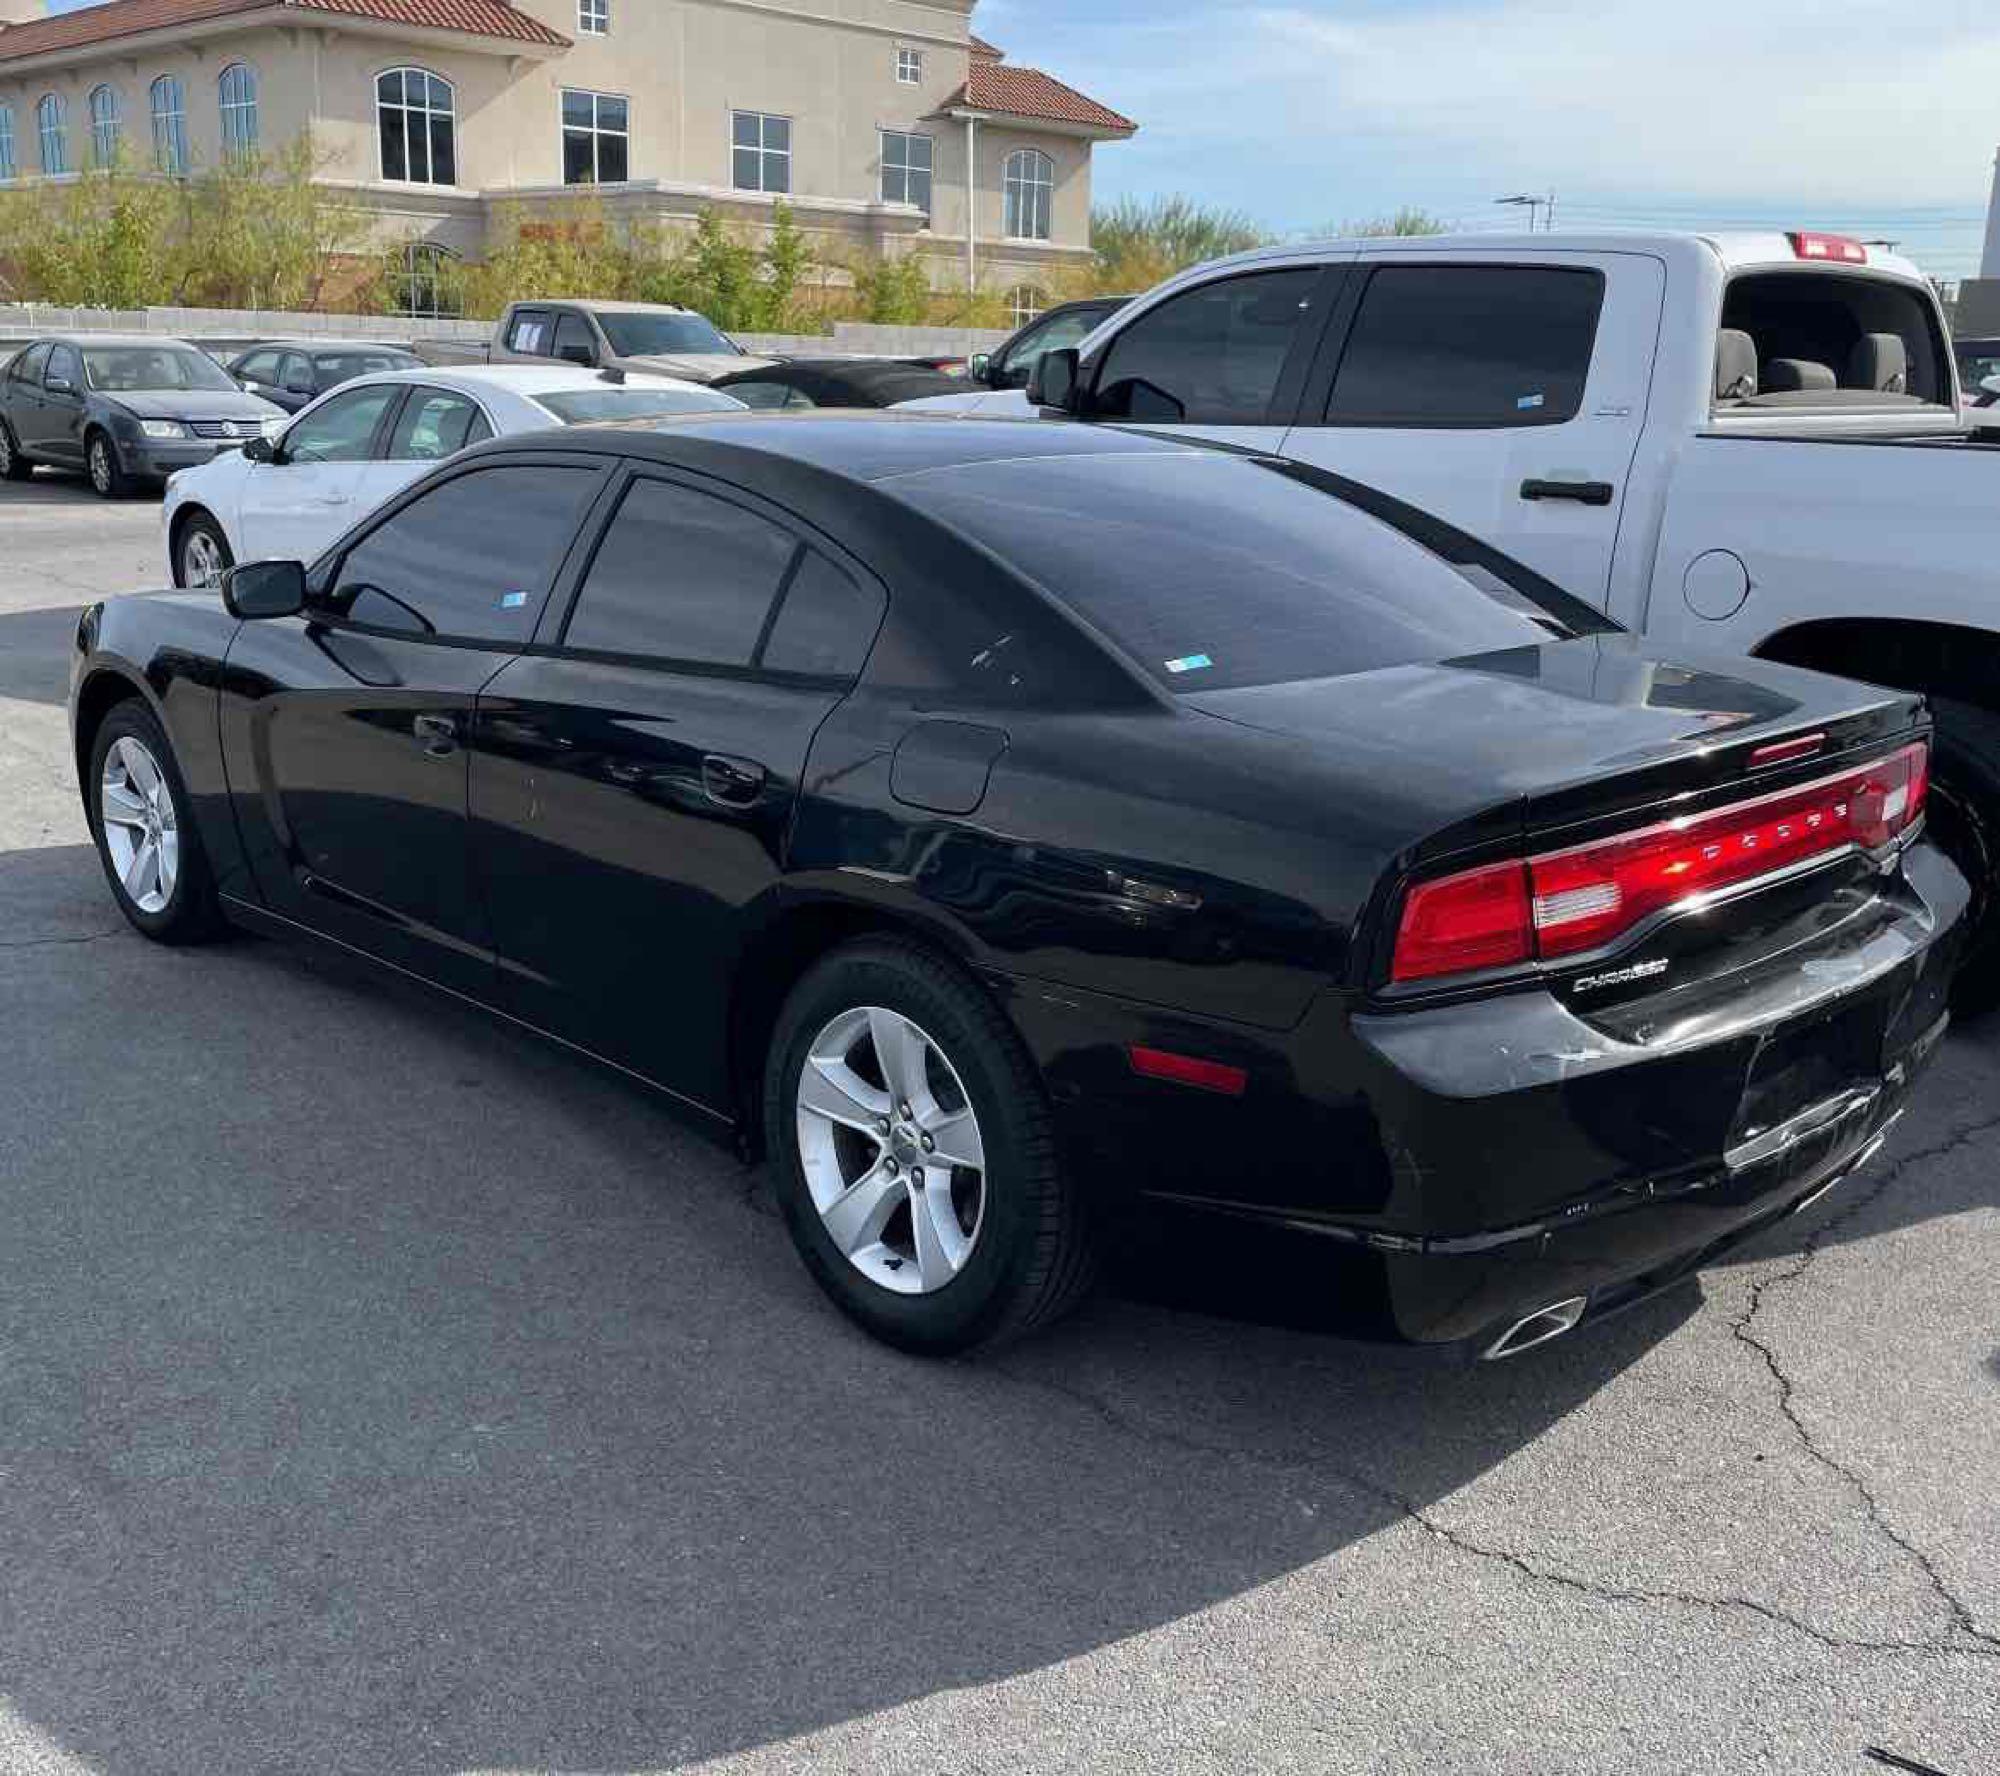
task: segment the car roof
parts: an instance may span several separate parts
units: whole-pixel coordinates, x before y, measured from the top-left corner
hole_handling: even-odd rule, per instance
[[[53,333],[31,340],[27,349],[39,344],[62,344],[81,349],[94,346],[175,348],[197,351],[201,349],[186,340],[170,336],[150,334],[76,333]]]
[[[343,390],[372,383],[422,383],[476,394],[482,389],[508,391],[531,398],[539,394],[578,392],[595,388],[617,388],[700,390],[705,386],[687,379],[649,372],[629,372],[619,380],[607,380],[602,372],[578,366],[540,365],[505,365],[450,367],[423,365],[414,368],[373,373],[342,385]]]
[[[565,296],[525,299],[511,305],[516,308],[566,306],[604,313],[662,313],[682,315],[694,314],[698,311],[672,304]]]
[[[791,463],[871,484],[930,470],[1026,459],[1152,454],[1223,458],[1201,445],[1138,433],[1036,419],[992,419],[890,411],[827,411],[810,413],[722,413],[579,425],[556,433],[519,434],[478,448],[483,452],[520,448],[610,451],[633,458],[671,464],[731,456],[771,463]]]
[[[298,351],[306,354],[349,351],[387,351],[414,356],[410,347],[389,341],[355,338],[322,338],[315,339],[291,338],[261,339],[243,347],[237,355],[244,356],[260,351],[276,349]]]

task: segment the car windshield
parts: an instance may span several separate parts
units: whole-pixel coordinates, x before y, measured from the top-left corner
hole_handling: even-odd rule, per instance
[[[164,346],[92,346],[82,351],[89,387],[104,391],[147,391],[170,390],[234,391],[238,386],[218,363],[197,350]]]
[[[314,361],[318,375],[330,385],[365,375],[391,372],[420,367],[421,361],[413,355],[395,352],[357,352],[321,355]]]
[[[965,533],[1023,572],[1124,648],[1159,684],[1180,693],[1308,680],[1518,648],[1609,626],[1553,587],[1474,545],[1465,563],[1449,560],[1357,506],[1264,459],[1189,453],[1027,459],[915,473],[883,485]]]
[[[625,388],[609,386],[535,396],[535,402],[566,426],[609,421],[632,421],[696,413],[746,410],[746,404],[720,391],[698,388],[675,389]]]
[[[598,311],[596,317],[615,354],[622,357],[636,357],[685,354],[743,355],[740,349],[703,316],[691,313],[626,313]]]
[[[1991,377],[2000,376],[2000,349],[1981,349],[1963,353],[1958,361],[1962,386],[1969,392],[1978,391]]]

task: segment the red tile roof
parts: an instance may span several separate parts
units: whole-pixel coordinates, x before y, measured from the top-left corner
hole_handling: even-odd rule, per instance
[[[969,33],[969,47],[972,55],[997,60],[1005,60],[1005,52],[975,33]]]
[[[1138,129],[1138,124],[1039,70],[976,58],[971,61],[967,83],[949,102],[947,108],[961,107],[1019,117],[1078,125],[1117,134],[1132,134]]]
[[[472,34],[564,48],[570,41],[504,0],[106,0],[81,10],[0,29],[0,62],[88,47],[141,33],[183,27],[245,13],[279,11],[336,13],[383,23]]]

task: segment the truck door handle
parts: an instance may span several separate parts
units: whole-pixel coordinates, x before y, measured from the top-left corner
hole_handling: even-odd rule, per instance
[[[1609,507],[1615,499],[1616,489],[1612,483],[1600,481],[1573,481],[1530,478],[1522,483],[1519,492],[1522,499],[1529,501],[1566,500],[1594,507]]]
[[[710,754],[703,759],[702,772],[704,790],[709,799],[725,807],[742,808],[753,805],[762,794],[767,780],[767,773],[764,767],[752,761]]]
[[[413,733],[422,744],[422,749],[427,756],[439,759],[449,758],[458,751],[458,728],[455,719],[449,716],[417,715],[413,722]]]

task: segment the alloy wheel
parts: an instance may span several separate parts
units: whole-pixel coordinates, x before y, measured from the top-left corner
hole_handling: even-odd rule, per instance
[[[100,437],[93,440],[89,452],[89,473],[93,488],[101,495],[108,495],[112,489],[113,474],[108,444]]]
[[[978,1119],[955,1068],[930,1035],[903,1014],[878,1007],[857,1007],[829,1021],[810,1045],[796,1087],[796,1129],[805,1182],[828,1235],[856,1271],[898,1295],[930,1295],[960,1276],[978,1243],[986,1206],[986,1160]]]
[[[105,756],[99,791],[100,820],[107,851],[123,891],[140,912],[154,916],[164,911],[172,900],[179,871],[178,820],[172,794],[158,761],[141,741],[129,735],[119,738]]]
[[[182,584],[189,589],[207,589],[218,585],[225,567],[221,545],[212,533],[200,524],[190,527],[182,543]]]
[[[14,464],[14,453],[11,438],[5,426],[0,424],[0,478],[10,478]]]

